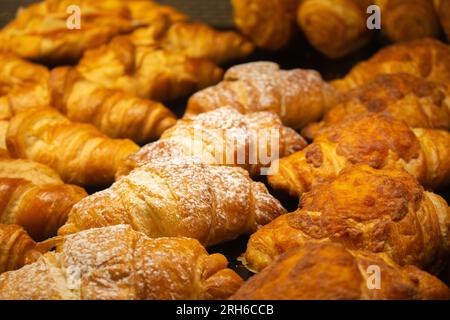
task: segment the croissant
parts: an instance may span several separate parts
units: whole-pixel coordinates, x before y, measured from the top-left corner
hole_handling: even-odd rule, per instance
[[[434,6],[443,28],[448,40],[450,41],[450,4],[448,1],[442,0],[434,0]]]
[[[6,133],[8,128],[9,122],[7,121],[0,121],[0,159],[2,158],[9,157],[9,154],[6,145]]]
[[[7,271],[16,270],[29,263],[34,261],[40,254],[36,247],[36,244],[21,226],[15,225],[4,225],[0,224],[0,274]]]
[[[206,59],[218,64],[222,64],[247,57],[253,52],[253,44],[237,33],[230,31],[219,31],[212,28],[205,24],[199,23],[182,22],[174,24],[169,23],[158,26],[152,25],[147,28],[140,28],[133,32],[130,37],[135,45],[156,45],[161,47],[168,51],[181,53],[191,58],[199,58]]]
[[[61,239],[56,252],[47,253],[34,263],[25,266],[19,270],[5,273],[0,276],[0,299],[17,300],[32,299],[63,300],[114,300],[123,299],[127,300],[172,299],[226,299],[239,288],[243,281],[235,272],[227,268],[227,259],[221,254],[209,255],[197,240],[185,238],[170,238],[150,239],[143,234],[132,230],[129,226],[120,225],[109,227],[89,230]]]
[[[170,161],[151,163],[136,169],[126,176],[120,178],[110,188],[92,195],[81,201],[70,212],[68,222],[57,232],[62,235],[75,233],[84,229],[120,224],[130,224],[135,230],[140,231],[151,237],[184,236],[197,239],[204,245],[212,245],[234,239],[243,234],[249,234],[286,211],[278,201],[269,194],[263,183],[252,181],[246,171],[237,167],[217,166],[197,163],[188,159],[175,158]]]
[[[309,125],[302,132],[306,137],[313,138],[319,134],[320,130],[331,125],[338,123],[347,117],[352,115],[370,112],[387,114],[398,120],[402,120],[412,128],[450,129],[450,86],[447,84],[427,81],[405,73],[399,73],[397,74],[389,74],[377,76],[374,80],[355,89],[348,92],[342,102],[335,106],[328,112],[320,123],[314,123]]]
[[[350,164],[366,164],[376,168],[403,168],[419,180],[422,185],[434,189],[447,185],[450,181],[450,132],[442,130],[420,129],[411,129],[404,123],[381,114],[371,113],[354,116],[344,120],[339,124],[324,130],[307,148],[273,163],[274,170],[269,170],[268,180],[273,188],[288,192],[296,197],[310,190],[312,186],[327,180],[334,179],[343,168]]]
[[[260,270],[269,264],[275,257],[291,248],[301,246],[308,242],[318,242],[331,241],[345,244],[349,248],[373,251],[377,253],[384,253],[401,265],[410,264],[438,273],[447,261],[450,251],[450,209],[444,199],[433,193],[424,191],[415,179],[404,170],[374,169],[365,165],[346,168],[339,174],[335,180],[315,187],[301,197],[301,210],[278,218],[252,235],[249,241],[245,255],[245,261],[252,270]]]
[[[67,185],[62,182],[55,172],[46,166],[25,160],[1,159],[0,162],[0,223],[21,225],[35,240],[44,240],[56,234],[56,231],[64,224],[67,219],[68,214],[74,204],[83,198],[88,195],[82,188],[72,185]]]
[[[333,86],[342,91],[347,91],[372,81],[377,76],[381,74],[400,73],[407,73],[427,80],[448,83],[450,80],[450,46],[433,39],[424,39],[396,44],[382,49],[371,58],[356,65],[343,79],[339,79],[332,82]]]
[[[260,273],[249,279],[230,299],[237,300],[278,300],[283,299],[312,300],[371,300],[390,299],[394,300],[405,299],[423,300],[430,299],[450,299],[450,289],[437,278],[413,266],[399,266],[387,257],[359,250],[350,250],[337,243],[311,243],[299,248],[291,250],[282,255],[268,267]],[[376,276],[380,276],[377,284]]]
[[[31,159],[48,165],[59,173],[65,182],[72,183],[83,186],[100,186],[109,184],[114,181],[114,176],[120,163],[125,157],[140,148],[129,140],[114,140],[107,137],[91,125],[74,123],[69,120],[52,108],[30,108],[14,116],[10,121],[6,139],[7,146],[11,157]]]
[[[14,55],[5,53],[0,53],[0,96],[8,94],[12,89],[32,84],[45,83],[49,77],[49,71],[43,66],[31,63],[21,59]],[[0,110],[0,117],[3,113],[3,110]]]
[[[277,64],[269,62],[257,62],[235,66],[229,69],[225,74],[224,80],[217,85],[203,90],[195,94],[190,98],[186,112],[188,116],[216,109],[223,106],[231,106],[243,113],[249,113],[257,111],[271,111],[277,113],[281,118],[284,124],[297,129],[311,122],[319,119],[328,109],[339,101],[339,95],[331,86],[326,83],[316,71],[296,69],[292,70],[281,70]]]
[[[243,115],[231,107],[223,107],[216,110],[201,114],[194,117],[179,120],[175,126],[165,131],[159,141],[149,144],[127,157],[123,162],[118,172],[117,177],[125,175],[135,168],[151,162],[163,162],[175,157],[197,157],[199,162],[224,165],[239,166],[247,170],[253,175],[264,174],[271,162],[281,156],[289,155],[296,151],[301,150],[306,144],[303,138],[293,130],[282,125],[280,120],[274,113],[266,112],[256,112]]]
[[[339,58],[358,49],[367,43],[370,39],[371,34],[366,25],[367,17],[366,11],[372,0],[304,0],[298,8],[297,19],[299,25],[311,44],[319,51],[329,57],[334,59]]]
[[[52,70],[51,74],[50,89],[52,96],[50,104],[57,108],[71,120],[75,122],[90,123],[111,138],[128,138],[140,144],[158,139],[165,130],[175,124],[177,118],[170,110],[160,103],[148,100],[137,98],[130,94],[115,89],[106,89],[96,84],[86,80],[73,68],[62,67]]]
[[[135,26],[129,11],[125,6],[101,6],[99,1],[95,1],[96,5],[92,5],[93,1],[45,1],[28,6],[18,11],[16,18],[0,31],[0,52],[13,52],[21,57],[45,62],[58,63],[75,62],[80,58],[85,50],[97,47],[110,41],[112,37],[118,34],[132,31]],[[82,14],[80,27],[82,31],[70,29],[67,24],[73,13],[66,13],[69,5],[78,5]],[[57,4],[55,7],[52,2]]]
[[[133,94],[142,98],[153,99],[159,101],[173,100],[189,94],[205,87],[219,82],[222,77],[222,71],[218,66],[207,60],[190,58],[181,53],[172,52],[153,46],[137,46],[133,44],[131,39],[126,37],[116,37],[107,45],[86,52],[77,67],[78,70],[86,79],[110,89],[119,89]]]
[[[240,31],[254,42],[258,47],[271,50],[277,50],[287,45],[292,38],[295,32],[295,12],[301,0],[232,0],[234,22]]]
[[[125,4],[130,12],[133,19],[137,24],[141,24],[150,25],[162,17],[168,18],[171,23],[180,23],[189,20],[187,16],[174,8],[170,6],[162,5],[153,1],[149,0],[129,0],[123,1],[119,0],[119,2]],[[87,1],[92,3],[92,1],[88,0]]]
[[[433,1],[427,0],[375,0],[375,4],[379,6],[381,10],[382,20],[382,30],[391,41],[407,41],[429,37],[435,37],[439,35],[439,20],[435,12],[433,5]]]

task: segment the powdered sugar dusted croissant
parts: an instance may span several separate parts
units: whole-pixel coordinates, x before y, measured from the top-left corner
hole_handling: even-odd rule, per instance
[[[203,90],[195,94],[190,98],[186,112],[186,116],[213,110],[223,106],[231,106],[243,113],[249,113],[257,111],[271,111],[277,113],[285,125],[295,128],[301,128],[310,122],[318,120],[331,107],[339,101],[339,96],[335,90],[321,78],[320,74],[315,71],[298,69],[290,70],[281,70],[277,64],[269,62],[255,62],[232,67],[226,72],[224,80],[217,85]]]
[[[362,249],[385,254],[401,265],[411,264],[437,273],[441,270],[448,258],[450,251],[450,209],[444,199],[433,193],[424,191],[414,178],[402,170],[379,170],[366,166],[355,166],[343,170],[334,181],[316,186],[309,192],[304,194],[301,199],[301,209],[291,214],[281,216],[252,235],[249,241],[245,255],[246,262],[251,269],[260,270],[269,264],[275,257],[291,248],[302,246],[309,242],[339,242],[353,249]]]
[[[125,299],[129,300],[162,299],[225,299],[235,292],[243,282],[241,278],[231,270],[226,268],[227,264],[226,258],[220,254],[209,255],[197,240],[185,238],[169,238],[151,239],[127,226],[120,225],[109,227],[89,230],[61,239],[56,252],[50,252],[42,256],[39,260],[16,271],[5,273],[0,276],[0,299],[20,299],[110,300]]]
[[[246,171],[237,167],[217,166],[198,163],[189,159],[176,158],[166,162],[150,163],[136,169],[113,184],[110,188],[92,195],[77,204],[70,213],[67,224],[59,230],[59,234],[68,234],[91,228],[120,224],[129,224],[136,230],[144,233],[151,237],[176,236],[185,236],[197,239],[207,246],[234,239],[240,235],[252,233],[259,227],[267,223],[285,211],[278,201],[270,195],[262,183],[253,182]]]
[[[298,196],[310,190],[312,186],[327,180],[334,179],[339,172],[349,164],[366,164],[376,168],[404,168],[417,179],[422,185],[433,189],[445,186],[450,182],[450,132],[442,130],[422,129],[411,129],[404,123],[382,114],[368,113],[348,118],[339,123],[326,129],[308,146],[304,149],[280,160],[274,164],[274,171],[271,176],[269,169],[269,182],[274,188],[283,190]]]
[[[450,299],[450,289],[437,278],[413,266],[400,267],[387,257],[374,254],[366,251],[350,250],[337,243],[310,243],[301,248],[294,249],[282,255],[271,265],[245,283],[232,298],[245,300],[252,299],[267,299],[274,300],[278,299],[321,300],[351,300],[410,299],[414,300],[429,299]]]
[[[200,162],[236,166],[244,168],[254,175],[263,174],[262,169],[267,169],[271,162],[281,156],[288,155],[303,148],[306,144],[303,138],[293,130],[282,125],[280,120],[276,114],[269,112],[259,112],[243,114],[230,107],[224,107],[195,116],[179,120],[175,126],[165,131],[160,140],[145,146],[125,159],[122,164],[117,176],[125,175],[135,168],[147,163],[158,161],[162,162],[173,157],[198,157]]]

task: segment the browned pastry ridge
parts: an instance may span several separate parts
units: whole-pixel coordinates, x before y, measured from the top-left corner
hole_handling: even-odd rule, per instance
[[[7,158],[10,156],[9,155],[6,144],[6,135],[8,128],[9,122],[7,121],[0,121],[0,158]]]
[[[246,171],[238,167],[219,166],[197,163],[189,159],[176,158],[158,163],[151,163],[133,170],[129,175],[122,177],[108,189],[89,196],[72,208],[66,225],[59,230],[59,234],[69,234],[91,228],[120,224],[127,224],[151,237],[184,236],[198,239],[203,245],[211,245],[234,239],[243,234],[250,234],[279,215],[286,212],[279,202],[269,194],[264,184],[252,181]]]
[[[302,0],[298,9],[297,18],[298,24],[314,48],[331,58],[339,58],[360,48],[370,40],[371,34],[366,22],[368,17],[366,13],[368,6],[372,4],[373,0]]]
[[[443,28],[448,40],[450,40],[450,4],[448,1],[442,0],[434,0],[434,3],[435,9],[440,20],[442,27]]]
[[[450,252],[450,209],[444,199],[433,193],[424,191],[414,178],[402,170],[379,170],[366,166],[353,166],[343,170],[335,180],[315,187],[301,197],[301,209],[294,213],[281,216],[251,236],[245,255],[246,262],[251,269],[260,270],[266,266],[278,255],[293,247],[301,246],[308,242],[324,242],[329,241],[342,243],[351,249],[358,249],[387,254],[392,259],[401,265],[410,264],[435,272],[439,272],[447,260]]]
[[[448,84],[427,81],[405,73],[379,75],[372,81],[348,92],[339,104],[335,106],[326,114],[321,122],[311,124],[301,132],[309,138],[313,138],[318,135],[322,128],[338,123],[349,116],[362,113],[370,112],[387,114],[391,116],[395,119],[403,121],[412,128],[420,128],[441,129],[448,130],[450,127],[450,85]]]
[[[0,224],[0,274],[7,271],[16,270],[28,263],[35,261],[40,256],[40,252],[36,249],[36,244],[21,226],[15,225],[8,225]]]
[[[40,241],[55,235],[58,229],[66,222],[68,215],[74,204],[88,195],[82,188],[72,185],[64,184],[59,175],[47,166],[29,160],[13,159],[0,159],[0,223],[7,224],[16,224],[22,226],[35,240]]]
[[[347,118],[341,122],[325,129],[315,138],[313,142],[304,149],[280,160],[272,164],[274,170],[269,170],[268,180],[272,187],[289,193],[294,196],[299,196],[303,193],[308,191],[316,184],[335,178],[340,171],[348,165],[357,164],[366,164],[376,168],[403,168],[418,179],[420,183],[428,188],[435,189],[448,185],[450,181],[450,132],[443,130],[422,129],[418,128],[412,129],[402,122],[380,113],[366,113]]]
[[[16,18],[0,31],[0,51],[14,53],[21,57],[34,60],[58,62],[73,62],[80,58],[83,52],[89,48],[93,48],[108,42],[115,35],[133,30],[134,26],[129,10],[124,5],[118,6],[110,6],[111,1],[57,1],[51,0],[33,4],[24,9],[18,11]],[[80,29],[69,29],[67,23],[70,16],[67,10],[70,5],[78,5],[82,14]]]
[[[247,36],[259,47],[272,50],[277,50],[288,44],[292,37],[295,31],[295,16],[296,10],[301,0],[232,0],[234,22],[241,32]]]
[[[223,107],[212,111],[200,114],[191,118],[185,118],[178,121],[176,125],[164,132],[160,140],[145,146],[125,159],[118,171],[117,177],[127,174],[135,168],[153,162],[162,162],[175,157],[197,157],[199,162],[235,166],[239,166],[247,170],[253,175],[265,174],[272,161],[302,149],[306,144],[303,138],[291,128],[283,126],[278,116],[270,112],[258,112],[243,114],[230,107]]]
[[[128,300],[197,299],[226,299],[239,288],[243,281],[235,272],[227,268],[227,259],[221,254],[209,254],[197,240],[185,238],[168,238],[150,239],[143,234],[132,230],[130,226],[120,225],[116,226],[89,230],[61,239],[56,252],[45,253],[39,260],[16,271],[4,273],[0,276],[0,299],[81,300],[113,300],[124,299]]]
[[[223,72],[218,66],[208,60],[199,58],[190,58],[182,53],[169,51],[157,46],[135,45],[129,37],[123,36],[114,38],[110,43],[101,47],[87,51],[77,66],[78,71],[88,80],[110,89],[119,89],[133,94],[139,97],[161,101],[173,100],[187,95],[193,92],[214,84],[221,80]]]
[[[285,125],[298,129],[313,121],[320,119],[327,110],[339,101],[339,95],[330,85],[326,83],[316,71],[296,69],[292,70],[281,70],[277,64],[269,62],[257,62],[244,64],[232,67],[225,74],[224,80],[217,85],[205,89],[195,94],[190,98],[186,112],[187,116],[209,111],[225,106],[231,106],[243,113],[249,113],[257,111],[272,111],[279,115]]]
[[[9,123],[6,140],[9,153],[11,157],[29,159],[46,164],[57,171],[65,182],[77,184],[83,186],[101,186],[111,184],[114,180],[114,176],[122,160],[131,153],[140,148],[130,140],[116,140],[107,137],[90,124],[73,123],[53,108],[32,108],[23,111],[14,116]]]
[[[434,9],[433,1],[427,0],[374,0],[375,4],[379,6],[381,10],[382,21],[382,30],[391,41],[407,41],[429,37],[437,37],[440,31],[439,20]]]
[[[338,243],[309,243],[302,247],[288,251],[279,257],[263,271],[249,279],[231,298],[237,300],[275,300],[280,299],[313,300],[372,300],[391,299],[395,300],[404,299],[412,300],[437,299],[450,299],[450,289],[437,278],[413,266],[400,267],[387,257],[378,255],[369,252],[347,249]],[[379,283],[374,279],[374,275],[380,275]]]
[[[206,59],[215,63],[220,64],[228,63],[248,56],[252,53],[254,48],[253,44],[237,33],[230,31],[219,31],[205,24],[189,22],[181,22],[173,24],[166,18],[153,23],[148,27],[136,29],[129,37],[136,46],[140,45],[149,46],[149,45],[158,46],[168,51],[180,53],[192,58],[199,58]]]
[[[332,84],[338,89],[342,91],[346,91],[371,81],[377,76],[381,74],[400,73],[398,72],[407,73],[427,80],[448,83],[450,80],[450,46],[433,39],[424,39],[401,43],[383,48],[370,59],[358,64],[342,79],[333,81]]]

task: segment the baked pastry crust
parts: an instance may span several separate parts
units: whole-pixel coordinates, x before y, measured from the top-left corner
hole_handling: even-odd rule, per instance
[[[370,300],[391,299],[395,300],[404,299],[421,300],[450,299],[450,289],[437,278],[413,266],[400,267],[387,257],[368,252],[348,249],[337,243],[310,243],[301,248],[291,250],[282,255],[272,264],[260,273],[249,279],[231,298],[237,300],[275,300],[279,299],[316,300]],[[369,287],[370,278],[374,271],[369,272],[371,266],[377,266],[380,273],[381,287],[374,290]]]
[[[150,239],[143,234],[135,231],[128,226],[121,225],[81,232],[69,237],[62,238],[56,252],[50,252],[42,256],[39,260],[16,271],[5,273],[0,276],[0,299],[16,299],[20,300],[31,299],[49,300],[60,299],[74,300],[163,299],[225,299],[235,292],[243,282],[241,278],[231,270],[226,268],[227,264],[226,258],[220,254],[209,255],[197,240],[185,238],[168,238]]]

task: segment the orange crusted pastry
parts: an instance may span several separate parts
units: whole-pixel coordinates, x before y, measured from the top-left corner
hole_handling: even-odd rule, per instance
[[[188,22],[183,22],[172,24],[167,21],[161,21],[146,28],[140,28],[133,32],[130,37],[135,45],[150,45],[159,46],[170,52],[174,52],[183,54],[191,58],[199,58],[206,59],[218,64],[222,64],[247,57],[253,52],[253,44],[237,33],[230,31],[218,31],[205,24]]]
[[[303,0],[298,8],[297,19],[299,25],[311,44],[319,51],[331,58],[339,58],[365,45],[370,40],[370,32],[366,24],[368,16],[366,12],[368,6],[372,4],[372,0]]]
[[[450,129],[450,85],[443,83],[432,82],[404,73],[378,75],[374,80],[355,89],[348,92],[342,102],[338,104],[329,111],[321,122],[309,125],[302,133],[311,138],[317,136],[322,128],[338,123],[349,116],[357,114],[370,112],[387,114],[398,120],[402,120],[411,127],[415,128]]]
[[[6,135],[9,123],[8,121],[0,121],[0,158],[10,157],[6,146]]]
[[[405,124],[382,114],[370,113],[358,115],[345,119],[340,123],[329,127],[314,139],[313,143],[301,151],[280,159],[278,163],[273,164],[275,170],[268,177],[270,184],[276,189],[280,189],[294,195],[298,196],[310,190],[312,186],[327,180],[334,179],[342,169],[351,164],[366,164],[376,168],[403,168],[418,179],[420,183],[428,188],[437,188],[447,185],[450,181],[450,132],[442,130],[422,129],[411,129]]]
[[[15,225],[8,225],[0,224],[0,274],[7,271],[16,270],[28,263],[35,261],[40,256],[40,252],[36,249],[36,244],[21,226]]]
[[[52,95],[50,104],[58,109],[74,122],[91,123],[101,131],[112,138],[127,138],[139,143],[145,143],[158,139],[162,133],[176,123],[176,116],[166,107],[161,103],[136,97],[120,90],[106,89],[85,79],[73,68],[60,67],[51,71],[50,91]]]
[[[450,46],[437,40],[429,39],[422,39],[393,45],[382,49],[368,60],[358,64],[342,79],[333,81],[333,85],[338,89],[342,91],[346,91],[371,81],[377,76],[381,74],[400,73],[398,72],[407,73],[422,78],[433,81],[438,81],[446,83],[450,82]]]
[[[301,199],[301,209],[293,213],[281,216],[252,235],[249,241],[245,255],[246,264],[253,270],[260,270],[267,266],[275,257],[291,248],[302,246],[309,242],[339,242],[352,249],[361,249],[379,253],[384,253],[401,265],[410,264],[438,273],[447,261],[450,251],[450,209],[444,199],[433,193],[424,191],[414,178],[402,170],[379,170],[366,166],[356,166],[345,169],[334,181],[316,186],[309,192],[304,194]]]
[[[222,70],[215,64],[205,59],[190,58],[183,54],[152,46],[135,45],[131,39],[125,36],[115,38],[107,45],[86,52],[77,67],[78,71],[88,80],[110,89],[119,89],[143,98],[153,99],[159,101],[164,101],[176,99],[213,84],[219,82],[222,77]]]
[[[411,300],[440,299],[450,299],[450,289],[437,278],[413,266],[400,267],[387,257],[378,255],[369,252],[347,249],[338,243],[311,243],[283,254],[267,268],[247,281],[231,298],[236,300],[285,299],[310,300],[371,300],[390,299],[394,300],[405,299]],[[375,279],[375,272],[379,272],[379,284]]]
[[[130,174],[119,179],[110,188],[92,195],[77,204],[70,213],[67,224],[59,230],[59,234],[69,234],[92,228],[120,224],[130,224],[135,230],[140,231],[151,237],[184,236],[198,239],[203,245],[211,245],[234,239],[243,234],[250,234],[285,211],[278,201],[269,194],[263,183],[252,181],[246,171],[237,167],[217,166],[197,163],[189,159],[176,158],[158,163],[150,163],[134,170]]]
[[[224,80],[217,85],[203,90],[193,95],[189,100],[186,115],[191,115],[213,110],[223,106],[231,106],[243,113],[249,113],[257,111],[272,111],[279,115],[285,125],[296,128],[301,128],[310,122],[317,120],[331,107],[339,101],[339,95],[330,85],[326,83],[316,71],[296,69],[292,70],[281,70],[277,64],[269,62],[255,62],[232,67],[225,74]]]
[[[287,45],[289,41],[292,37],[295,31],[295,13],[300,1],[301,0],[232,0],[234,21],[237,27],[259,47],[272,50],[277,50]]]
[[[391,41],[407,41],[429,37],[436,37],[439,33],[439,20],[434,9],[433,1],[427,0],[375,0],[375,4],[379,6],[381,10],[382,22],[382,30]]]
[[[31,108],[19,113],[11,119],[7,133],[7,146],[11,157],[31,159],[48,165],[59,173],[65,182],[86,186],[97,186],[106,185],[114,181],[114,176],[121,161],[132,152],[136,151],[139,147],[129,140],[114,140],[107,137],[91,125],[72,122],[55,110],[50,108],[41,108],[35,109]]]
[[[44,1],[39,3],[33,4],[24,9],[18,11],[16,18],[0,31],[0,51],[14,53],[21,57],[34,60],[49,61],[53,63],[66,62],[73,62],[79,59],[85,50],[97,47],[109,41],[114,36],[118,34],[131,31],[134,27],[129,10],[124,6],[114,6],[100,5],[98,0],[94,6],[92,1]],[[82,15],[80,29],[68,29],[67,22],[71,14],[66,12],[69,5],[77,5]]]
[[[16,271],[5,273],[0,276],[0,299],[17,300],[33,299],[48,300],[113,300],[124,299],[128,300],[195,299],[226,299],[238,289],[243,281],[236,273],[227,268],[227,259],[221,254],[209,255],[197,240],[185,238],[170,238],[150,239],[143,234],[132,230],[129,226],[122,225],[90,230],[69,237],[61,238],[56,252],[50,252],[42,256],[39,260]]]
[[[247,170],[253,175],[264,174],[263,170],[267,171],[271,162],[281,156],[285,156],[301,149],[307,144],[300,135],[290,128],[283,126],[280,120],[274,113],[266,112],[258,112],[243,114],[230,107],[224,107],[213,111],[207,112],[191,118],[185,118],[178,121],[176,125],[164,132],[160,140],[145,146],[125,159],[116,176],[125,175],[135,168],[151,162],[162,162],[173,157],[197,157],[199,162],[235,166],[239,166]]]
[[[29,160],[11,159],[0,159],[0,223],[7,224],[17,224],[21,226],[37,241],[44,240],[55,235],[57,230],[66,222],[68,214],[74,204],[83,198],[88,195],[82,188],[72,185],[64,184],[59,176],[52,170],[46,166]]]

